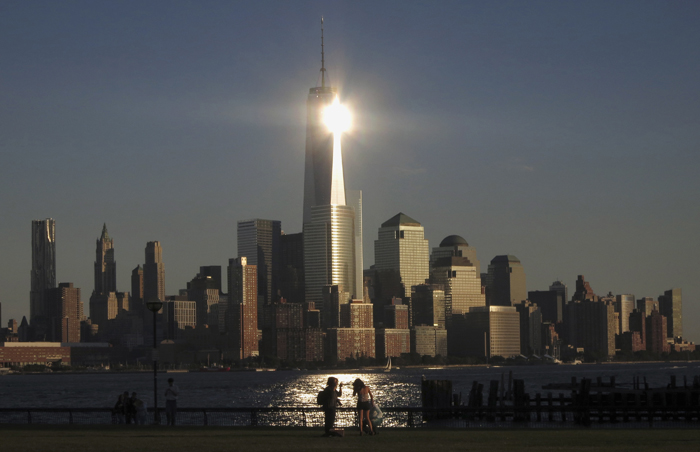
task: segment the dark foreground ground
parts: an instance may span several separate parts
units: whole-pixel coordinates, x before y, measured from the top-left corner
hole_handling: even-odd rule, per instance
[[[700,450],[700,430],[456,430],[408,429],[382,430],[378,436],[358,436],[358,431],[347,428],[345,438],[321,438],[322,429],[285,428],[147,427],[140,428],[120,426],[108,427],[62,426],[18,426],[0,425],[0,443],[3,451],[96,451],[133,452],[138,451],[161,452],[264,451],[308,451],[321,450],[402,452],[411,451],[480,451],[497,452],[530,451],[535,452],[558,451],[585,451],[676,452]]]

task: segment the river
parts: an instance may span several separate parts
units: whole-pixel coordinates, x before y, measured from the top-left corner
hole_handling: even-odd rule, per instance
[[[487,392],[488,380],[500,380],[503,373],[507,382],[511,370],[514,377],[525,380],[526,390],[532,394],[537,392],[546,393],[541,387],[547,383],[570,383],[571,377],[595,379],[602,376],[606,382],[613,375],[619,387],[632,388],[633,377],[645,377],[651,388],[666,386],[673,374],[677,377],[677,384],[682,385],[685,377],[690,385],[694,376],[700,376],[700,362],[676,363],[553,365],[533,366],[419,368],[398,369],[385,374],[382,370],[290,371],[158,373],[159,406],[164,406],[163,392],[170,376],[180,388],[179,407],[259,407],[282,406],[315,406],[316,395],[324,386],[329,375],[336,375],[350,391],[344,391],[342,399],[346,406],[352,406],[350,385],[355,378],[360,378],[371,387],[376,400],[384,407],[420,406],[420,378],[452,380],[454,393],[461,394],[465,404],[473,381],[483,382]],[[136,392],[152,407],[153,399],[153,373],[96,372],[92,373],[61,373],[0,376],[0,408],[48,408],[97,408],[113,406],[120,392]]]

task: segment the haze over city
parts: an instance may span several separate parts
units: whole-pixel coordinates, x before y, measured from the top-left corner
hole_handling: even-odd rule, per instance
[[[167,294],[175,294],[205,265],[223,265],[236,254],[236,221],[254,218],[280,219],[285,233],[302,231],[306,94],[320,77],[320,16],[325,18],[326,68],[354,122],[343,143],[346,186],[363,191],[364,268],[371,266],[378,226],[401,211],[420,221],[433,248],[447,235],[458,234],[476,248],[483,267],[496,255],[513,254],[523,263],[529,290],[544,290],[559,278],[572,289],[577,275],[583,274],[596,292],[656,297],[672,287],[683,290],[684,339],[699,341],[698,227],[700,87],[696,82],[700,67],[700,5],[696,2],[438,2],[290,2],[286,3],[202,2],[4,2],[0,16],[0,54],[4,55],[0,96],[1,208],[0,277],[3,322],[29,315],[32,219],[55,218],[57,282],[73,282],[87,301],[93,288],[94,246],[105,222],[115,245],[119,290],[128,291],[130,270],[143,262],[146,241],[162,243]]]

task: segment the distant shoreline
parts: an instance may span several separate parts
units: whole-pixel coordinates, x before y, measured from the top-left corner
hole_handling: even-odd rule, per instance
[[[645,364],[687,364],[700,362],[699,360],[671,360],[667,361],[616,361],[592,363],[567,363],[551,364],[547,363],[535,364],[499,364],[495,365],[479,364],[457,364],[435,365],[406,365],[400,367],[403,369],[421,369],[430,370],[472,368],[512,368],[535,367],[566,366],[626,365]],[[338,372],[379,371],[383,370],[385,366],[368,366],[359,368],[325,367],[310,369],[296,369],[283,368],[279,369],[269,368],[253,368],[233,369],[226,371],[215,371],[180,369],[158,369],[157,374],[197,373],[195,374],[220,373],[230,373],[263,371],[286,372]],[[153,374],[153,369],[135,369],[111,370],[68,370],[45,372],[40,371],[32,372],[16,371],[0,374],[1,376],[20,375],[52,375],[75,374]],[[400,369],[391,372],[401,372]]]

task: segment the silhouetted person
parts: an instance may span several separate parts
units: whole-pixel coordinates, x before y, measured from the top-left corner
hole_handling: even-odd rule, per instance
[[[173,378],[169,378],[168,381],[169,386],[167,387],[165,392],[166,404],[166,409],[167,425],[175,425],[177,406],[177,398],[179,393],[179,389],[174,383]]]
[[[125,406],[125,398],[124,394],[120,394],[116,403],[112,410],[113,418],[113,423],[124,424],[125,420],[124,412]]]
[[[129,391],[125,391],[124,395],[125,397],[125,401],[124,408],[126,424],[131,424],[133,419],[135,423],[135,413],[134,400],[136,393],[132,393],[132,397],[129,397],[128,392]]]
[[[325,432],[323,436],[329,437],[332,436],[340,436],[336,433],[331,431],[334,425],[336,417],[336,409],[340,404],[338,397],[342,395],[342,384],[339,385],[337,377],[329,377],[328,379],[326,388],[324,389],[323,404],[325,423],[324,421]]]

